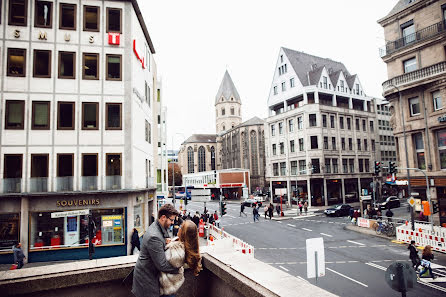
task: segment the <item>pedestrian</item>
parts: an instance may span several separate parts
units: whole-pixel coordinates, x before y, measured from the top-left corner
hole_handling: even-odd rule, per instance
[[[268,210],[269,212],[269,207],[266,205],[265,204],[264,210],[264,214],[265,220],[267,218]]]
[[[278,216],[280,216],[280,210],[281,208],[279,204],[277,204],[276,207],[276,211]]]
[[[179,270],[179,273],[173,274],[165,272],[161,272],[159,279],[160,286],[160,290],[157,296],[173,296],[180,288],[184,282],[184,270],[183,265],[186,263],[193,272],[196,277],[202,269],[201,258],[199,251],[198,234],[196,226],[190,221],[186,221],[182,224],[178,234],[178,240],[173,241],[166,245],[165,257],[168,263]]]
[[[258,210],[256,206],[254,204],[253,209],[253,220],[255,223],[257,219],[258,221]]]
[[[244,217],[248,216],[246,215],[248,214],[244,213],[244,209],[245,207],[244,202],[241,202],[240,211],[240,217],[242,214],[246,216]]]
[[[213,215],[209,217],[209,224],[214,225],[215,225],[214,215],[213,217]]]
[[[413,239],[408,247],[408,251],[409,249],[410,253],[409,257],[412,262],[412,265],[415,270],[416,271],[417,271],[421,261],[418,254],[418,251],[415,245],[415,241]]]
[[[392,222],[392,218],[394,214],[392,213],[394,212],[392,212],[390,207],[389,206],[387,212],[386,210],[386,214],[388,221],[388,222]]]
[[[177,236],[179,230],[181,225],[182,225],[183,221],[183,220],[179,214],[175,219],[174,223],[173,224],[173,235],[174,237]]]
[[[274,207],[272,203],[271,202],[268,208],[268,211],[270,220],[272,219],[274,210]]]
[[[304,203],[304,209],[305,215],[307,215],[308,209],[308,203],[306,200]]]
[[[130,255],[134,255],[133,254],[135,247],[140,251],[140,241],[137,229],[135,228],[133,228],[133,232],[131,238],[131,248]]]
[[[24,260],[26,257],[23,252],[21,248],[21,244],[19,241],[13,248],[14,264],[18,265],[17,266],[17,269],[21,269],[24,265]]]
[[[437,278],[433,273],[431,266],[431,262],[433,261],[434,257],[433,253],[432,252],[431,247],[432,246],[428,245],[424,248],[422,255],[421,265],[423,268],[419,275],[421,277],[428,269],[429,271],[430,276],[432,279],[436,279]]]
[[[219,217],[216,209],[213,215],[213,218],[215,222],[216,223],[218,228],[220,228],[220,222]]]
[[[302,215],[302,212],[303,206],[300,200],[298,204],[299,210],[299,214]]]
[[[180,272],[179,268],[173,266],[166,260],[165,249],[166,244],[170,243],[170,238],[167,230],[174,221],[178,213],[172,204],[165,204],[158,210],[158,219],[152,223],[143,237],[141,250],[134,269],[133,279],[132,292],[136,297],[156,297],[160,296],[159,276],[161,272],[176,274]]]
[[[354,213],[354,209],[352,206],[349,210],[349,219],[352,220],[353,218]]]
[[[200,219],[200,215],[198,211],[197,210],[193,218],[192,219],[192,220],[196,225],[198,229],[198,227]]]

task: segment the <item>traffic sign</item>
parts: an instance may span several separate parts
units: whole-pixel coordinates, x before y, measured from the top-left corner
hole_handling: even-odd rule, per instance
[[[416,272],[408,263],[400,262],[395,262],[388,267],[386,271],[385,276],[386,281],[390,287],[394,290],[402,293],[402,296],[406,296],[405,293],[413,288],[417,282]]]
[[[311,238],[306,240],[307,265],[307,278],[316,278],[320,277],[325,276],[325,260],[324,245],[323,238]]]
[[[412,197],[410,197],[407,201],[411,207],[415,207],[414,206],[416,202],[414,198]]]
[[[89,210],[87,209],[83,210],[79,210],[60,212],[55,212],[51,213],[51,218],[58,218],[72,216],[87,215],[89,214]]]
[[[411,196],[419,196],[419,193],[417,192],[413,192],[412,191]]]

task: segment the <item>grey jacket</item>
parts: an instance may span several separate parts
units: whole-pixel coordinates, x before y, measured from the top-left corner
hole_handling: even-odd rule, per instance
[[[179,269],[174,267],[166,260],[165,253],[165,238],[170,238],[167,232],[159,223],[157,219],[155,222],[151,224],[148,230],[143,237],[140,253],[135,266],[133,280],[132,293],[137,297],[149,297],[160,296],[159,279],[161,271],[174,274],[178,273]]]

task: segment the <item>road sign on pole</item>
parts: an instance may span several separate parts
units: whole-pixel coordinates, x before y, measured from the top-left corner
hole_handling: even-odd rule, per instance
[[[395,262],[387,268],[385,275],[386,281],[391,288],[396,291],[401,292],[402,297],[406,297],[406,292],[412,289],[415,285],[417,281],[416,273],[414,269],[407,263],[399,262]]]
[[[411,207],[415,207],[414,206],[416,202],[414,198],[412,197],[410,197],[407,201]]]
[[[324,245],[323,238],[312,238],[306,240],[307,262],[307,278],[316,278],[320,277],[325,276],[325,260]]]

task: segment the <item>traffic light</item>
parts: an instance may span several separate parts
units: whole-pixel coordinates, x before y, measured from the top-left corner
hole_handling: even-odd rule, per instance
[[[395,163],[391,161],[389,161],[389,173],[391,174],[396,173],[396,170]]]
[[[422,201],[423,211],[424,216],[429,216],[431,215],[429,202],[427,201]]]
[[[374,170],[375,175],[379,175],[379,174],[381,170],[381,162],[377,161],[375,161],[375,165]]]
[[[221,202],[221,216],[225,215],[227,213],[226,204],[225,202]]]
[[[432,204],[433,214],[435,214],[439,212],[438,206],[438,202],[436,201],[432,201]]]

